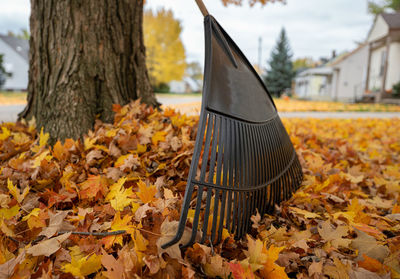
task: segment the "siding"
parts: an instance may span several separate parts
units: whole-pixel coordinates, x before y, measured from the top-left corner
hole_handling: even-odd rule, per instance
[[[3,90],[26,90],[28,83],[28,69],[29,67],[27,62],[16,52],[7,44],[0,39],[0,53],[4,55],[4,65],[8,71],[12,73],[12,77],[7,79],[3,87]]]

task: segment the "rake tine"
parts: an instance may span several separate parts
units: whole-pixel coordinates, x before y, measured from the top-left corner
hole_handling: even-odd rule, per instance
[[[233,181],[230,184],[232,188],[237,189],[241,187],[240,185],[241,181],[240,181],[242,173],[238,171],[241,165],[240,149],[241,145],[240,144],[236,144],[236,139],[239,139],[238,128],[238,124],[235,120],[235,122],[233,122],[232,131],[233,129],[232,142],[233,158],[236,158],[236,160],[231,160],[230,162],[234,161],[233,163],[235,170],[234,172],[235,174],[232,178]],[[233,203],[232,214],[233,212],[232,221],[232,225],[231,227],[228,221],[226,226],[229,232],[232,234],[235,228],[237,215],[238,206],[237,201],[237,195],[238,197],[237,191],[233,191]],[[231,192],[229,195],[232,196]]]
[[[208,188],[207,191],[207,197],[206,201],[205,212],[204,216],[202,233],[201,243],[204,243],[207,237],[208,227],[208,223],[210,210],[210,206],[211,200],[212,192],[211,188]]]
[[[233,167],[234,166],[232,158],[234,143],[234,129],[232,121],[228,119],[228,123],[227,128],[228,128],[227,135],[228,133],[227,145],[227,149],[229,153],[229,157],[226,164],[228,169],[228,180],[224,182],[224,186],[228,188],[233,189],[234,188],[233,181],[235,175]],[[225,195],[227,194],[227,201],[226,218],[221,218],[223,220],[225,219],[225,227],[229,231],[230,220],[231,216],[232,197],[232,193],[233,192],[229,191],[224,193],[222,199],[221,215],[224,216],[225,210],[225,199],[226,199]],[[220,229],[218,237],[218,243],[222,235],[222,228],[221,230],[222,225],[220,223],[219,229]],[[224,208],[224,212],[222,214],[222,208]]]
[[[197,233],[199,220],[200,214],[201,203],[203,190],[203,186],[199,184],[198,189],[196,205],[195,213],[193,221],[192,232],[190,240],[184,245],[180,248],[184,249],[189,246],[193,244],[195,240]]]

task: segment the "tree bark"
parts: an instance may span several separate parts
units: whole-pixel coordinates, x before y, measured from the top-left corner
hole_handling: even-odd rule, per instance
[[[145,61],[145,49],[143,39],[143,0],[31,0],[31,8],[30,29],[31,33],[30,46],[30,58],[28,96],[28,103],[24,111],[20,114],[20,118],[30,119],[34,116],[39,130],[42,126],[45,132],[49,132],[52,140],[71,138],[77,139],[92,128],[97,116],[106,123],[113,120],[112,104],[127,104],[130,100],[141,98],[143,102],[152,105],[158,105],[151,87]]]

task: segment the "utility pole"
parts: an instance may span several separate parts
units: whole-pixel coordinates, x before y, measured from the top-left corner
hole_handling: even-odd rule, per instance
[[[259,37],[259,43],[258,58],[258,66],[261,72],[262,66],[261,67],[262,62],[262,37]]]

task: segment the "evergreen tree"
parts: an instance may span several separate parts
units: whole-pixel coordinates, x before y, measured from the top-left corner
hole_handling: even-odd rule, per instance
[[[274,95],[279,97],[283,93],[285,89],[291,88],[291,83],[294,76],[293,67],[292,60],[291,62],[292,55],[288,39],[286,33],[285,29],[283,28],[280,34],[275,47],[271,53],[270,61],[268,61],[269,65],[265,79],[266,84],[270,93]]]

